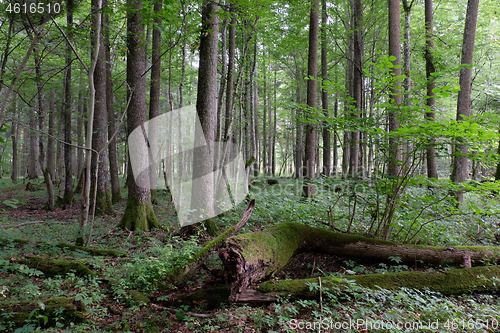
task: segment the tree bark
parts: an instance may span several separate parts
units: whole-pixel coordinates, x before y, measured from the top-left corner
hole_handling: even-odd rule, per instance
[[[467,10],[464,32],[461,61],[460,80],[459,78],[460,90],[458,96],[456,121],[463,121],[466,117],[470,116],[471,93],[472,77],[472,68],[474,52],[474,47],[478,10],[479,4],[479,0],[469,0]],[[454,183],[462,183],[467,179],[468,157],[468,148],[467,143],[461,140],[456,145],[454,151],[454,161],[452,175],[452,179]],[[454,195],[459,208],[463,200],[463,191],[458,190]]]
[[[426,40],[425,58],[426,62],[427,95],[426,103],[428,108],[425,116],[427,121],[436,121],[436,116],[435,112],[436,106],[436,101],[433,90],[435,87],[435,80],[433,76],[435,72],[433,57],[434,44],[433,39],[433,0],[425,0],[425,18]],[[436,151],[434,146],[435,142],[435,137],[428,138],[428,146],[426,151],[427,173],[428,178],[438,179],[437,160]]]
[[[127,59],[127,83],[131,89],[128,92],[129,107],[127,110],[127,134],[130,135],[133,130],[146,122],[146,80],[143,74],[145,70],[145,47],[144,43],[145,37],[143,19],[141,13],[142,5],[142,1],[129,0],[128,3],[130,9],[127,16],[127,47],[129,51]],[[130,230],[148,230],[159,227],[161,227],[155,215],[151,201],[150,189],[139,187],[135,180],[129,156],[127,172],[128,198],[126,208],[118,227]],[[148,153],[143,151],[136,151],[134,157],[146,164],[149,160]],[[149,179],[146,171],[146,179]]]
[[[322,0],[321,42],[321,76],[324,83],[328,78],[328,63],[327,52],[328,48],[327,43],[327,11],[326,0]],[[322,174],[329,178],[331,171],[331,159],[330,130],[327,121],[323,122],[322,135],[323,144],[322,157],[323,167]],[[329,118],[328,101],[328,91],[322,87],[321,94],[323,113],[325,118]]]
[[[317,103],[317,70],[318,50],[319,28],[319,0],[312,0],[311,5],[309,32],[308,74],[307,87],[307,104],[308,108],[305,113],[310,120],[305,126],[305,174],[306,182],[303,188],[303,195],[306,197],[315,197],[315,187],[308,183],[315,177],[316,151],[316,134],[314,124],[311,122],[315,114]]]
[[[72,97],[72,69],[71,65],[73,52],[70,43],[73,39],[73,20],[74,0],[67,0],[67,14],[66,18],[67,22],[67,35],[65,61],[66,67],[65,71],[64,88],[63,118],[64,128],[64,140],[66,143],[64,146],[64,162],[65,166],[64,189],[64,195],[62,200],[64,204],[70,204],[73,199],[73,184],[72,180],[73,176],[72,163],[73,165],[72,156],[71,135]]]
[[[390,97],[393,102],[393,105],[389,111],[389,132],[393,132],[397,131],[400,125],[398,118],[398,108],[402,102],[401,89],[401,83],[399,78],[401,74],[400,25],[400,1],[388,0],[388,13],[389,35],[389,56],[393,58],[392,62],[393,66],[391,70],[393,78],[393,81],[390,90]],[[389,156],[387,172],[389,177],[397,177],[400,172],[401,154],[400,139],[392,135],[389,139]]]
[[[213,175],[214,155],[214,144],[216,132],[217,99],[217,67],[219,20],[217,4],[208,0],[204,0],[202,8],[202,24],[200,44],[197,100],[196,109],[201,125],[202,133],[195,132],[195,140],[204,140],[207,144],[195,149],[193,156],[192,205],[197,211],[192,214],[200,214],[200,209],[204,211],[204,216],[214,216],[214,179]],[[207,222],[213,224],[214,222],[209,218]]]
[[[351,96],[353,101],[351,105],[351,117],[355,124],[359,121],[362,111],[362,89],[363,85],[362,62],[363,45],[362,34],[363,34],[361,22],[362,22],[362,9],[361,0],[354,0],[352,3],[352,39],[351,43],[352,49],[352,64],[351,73],[352,77],[351,86]],[[349,173],[352,178],[358,178],[360,150],[360,131],[352,131],[350,135]]]
[[[104,54],[106,61],[106,105],[108,129],[108,147],[109,173],[111,188],[111,199],[113,204],[121,200],[118,166],[118,156],[116,139],[117,135],[115,135],[116,128],[115,123],[114,100],[112,74],[112,68],[113,64],[111,58],[109,16],[108,12],[103,12],[103,22]],[[107,8],[109,5],[107,0],[103,0],[103,7]]]
[[[349,284],[346,280],[353,281],[358,285],[374,289],[381,288],[391,290],[397,290],[405,288],[438,292],[444,295],[457,295],[475,293],[497,293],[500,289],[494,280],[500,273],[500,266],[481,266],[472,268],[453,269],[445,271],[433,272],[420,272],[410,271],[360,275],[351,275],[340,277],[327,277],[321,278],[322,288],[338,296],[349,293]],[[267,281],[257,286],[257,290],[265,295],[252,294],[248,297],[240,297],[238,301],[269,300],[275,300],[277,296],[289,296],[294,299],[301,298],[315,298],[319,296],[319,290],[310,288],[310,283],[318,283],[318,278],[296,280]]]
[[[296,254],[302,252],[315,252],[355,258],[366,260],[376,263],[385,262],[390,263],[389,257],[400,257],[400,263],[415,266],[428,264],[437,265],[463,265],[465,257],[470,257],[472,265],[479,265],[485,261],[500,263],[500,257],[495,246],[468,246],[449,248],[436,246],[402,245],[392,242],[355,235],[334,232],[297,223],[281,223],[265,231],[243,234],[229,238],[226,242],[226,246],[219,251],[219,255],[224,264],[226,279],[231,285],[232,300],[237,300],[240,293],[283,269],[290,259]]]
[[[160,29],[161,25],[161,17],[156,17],[152,35],[152,59],[151,74],[150,93],[149,116],[149,121],[160,115],[160,99],[161,77],[161,33]],[[153,160],[150,163],[149,178],[150,176],[150,185],[152,202],[155,203],[157,200],[156,196],[157,194],[156,188],[157,176],[157,156],[153,156]],[[149,122],[150,123],[148,136],[152,152],[156,153],[157,151],[158,130],[156,121]],[[162,2],[159,0],[154,3],[154,9],[155,15],[160,15],[162,8]]]
[[[94,191],[96,191],[95,198],[95,210],[103,214],[112,212],[111,192],[109,186],[109,176],[107,146],[107,117],[108,117],[106,105],[107,101],[106,96],[106,65],[104,41],[102,30],[102,24],[99,32],[94,28],[92,33],[94,43],[99,43],[99,52],[95,69],[94,79],[95,91],[95,105],[93,121],[92,148],[95,152],[92,154],[91,163],[91,193],[92,198],[93,203]],[[92,5],[93,10],[97,10],[96,0],[93,0]],[[98,37],[94,35],[101,33]]]

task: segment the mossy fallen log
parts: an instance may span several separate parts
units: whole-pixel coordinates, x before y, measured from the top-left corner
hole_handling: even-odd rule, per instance
[[[183,266],[170,271],[167,280],[172,283],[179,285],[185,282],[191,277],[193,273],[197,271],[200,266],[212,252],[217,251],[224,243],[228,238],[238,233],[240,229],[244,226],[249,219],[253,211],[255,204],[255,200],[251,200],[244,211],[241,220],[235,225],[229,228],[223,233],[213,239],[209,242]]]
[[[27,257],[16,258],[11,261],[21,264],[23,264],[31,268],[36,269],[44,273],[45,277],[53,277],[57,275],[64,275],[71,272],[78,276],[93,276],[96,274],[90,270],[84,263],[72,260],[60,259],[53,259],[44,257],[30,256],[25,256]]]
[[[104,249],[100,249],[74,245],[61,242],[59,243],[43,242],[31,242],[27,240],[23,239],[8,239],[0,238],[0,245],[5,246],[12,244],[19,246],[28,244],[41,245],[47,245],[57,247],[63,249],[68,249],[72,251],[82,251],[94,256],[124,257],[126,256],[126,254],[116,250]]]
[[[69,298],[65,297],[55,297],[53,298],[26,303],[11,304],[5,303],[0,304],[0,313],[4,314],[0,321],[4,326],[14,328],[23,326],[32,323],[40,327],[49,327],[54,326],[58,323],[80,323],[85,321],[85,308],[82,302],[76,301],[74,297]]]
[[[231,297],[234,301],[242,291],[282,270],[292,257],[299,252],[316,252],[360,259],[376,263],[385,262],[390,262],[390,257],[399,257],[401,263],[411,266],[418,266],[423,264],[440,265],[462,265],[470,259],[471,265],[479,265],[484,261],[500,263],[500,248],[491,246],[475,246],[450,248],[433,246],[405,245],[356,235],[341,233],[296,223],[281,223],[265,231],[243,234],[229,238],[224,248],[219,251],[219,255],[224,264],[226,280],[231,284]]]
[[[456,295],[476,293],[500,293],[500,266],[479,266],[471,268],[454,269],[430,272],[410,271],[346,276],[338,277],[321,277],[321,285],[322,291],[339,295],[350,290],[350,280],[360,286],[371,288],[379,288],[391,290],[397,290],[403,288],[434,291],[446,295]],[[251,301],[254,297],[259,301],[264,298],[273,299],[277,296],[290,296],[294,298],[313,298],[319,296],[320,288],[310,288],[311,284],[319,285],[319,278],[310,278],[310,279],[266,281],[256,287],[257,296],[240,297],[238,301]]]

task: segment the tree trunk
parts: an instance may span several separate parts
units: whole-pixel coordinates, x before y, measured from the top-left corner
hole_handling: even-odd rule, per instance
[[[152,35],[152,59],[151,74],[150,93],[149,116],[149,121],[160,115],[160,99],[161,77],[161,33],[160,29],[161,25],[161,17],[156,17]],[[157,202],[157,193],[156,189],[157,175],[157,155],[151,156],[153,160],[149,161],[150,167],[149,174],[150,180],[151,198],[153,203]],[[155,155],[158,150],[157,144],[158,140],[158,127],[156,121],[150,122],[148,137],[151,146],[151,150]],[[162,1],[155,1],[154,6],[155,15],[160,15],[162,8]]]
[[[500,263],[500,259],[495,246],[469,246],[450,248],[436,246],[402,245],[392,242],[355,235],[334,232],[297,223],[281,223],[265,231],[243,234],[229,238],[226,242],[226,246],[218,252],[224,266],[226,278],[231,285],[232,300],[238,300],[238,295],[248,288],[260,282],[275,273],[280,272],[294,255],[301,252],[315,252],[329,254],[344,257],[352,257],[375,263],[390,262],[390,257],[399,257],[402,263],[411,266],[430,264],[435,265],[463,265],[465,258],[470,258],[472,265],[479,265],[486,260],[493,262]]]
[[[351,107],[351,117],[354,123],[358,122],[362,113],[362,88],[363,84],[362,67],[362,62],[363,44],[362,35],[363,33],[361,24],[362,20],[362,9],[361,0],[354,0],[352,3],[352,39],[351,43],[352,49],[352,64],[351,73],[352,77],[351,86],[351,96],[353,101]],[[360,131],[352,131],[350,134],[350,140],[349,173],[352,178],[358,178],[360,151]]]
[[[321,76],[324,81],[328,80],[328,63],[327,52],[328,48],[327,43],[327,13],[326,0],[322,0],[321,44]],[[322,174],[329,178],[331,171],[331,158],[330,154],[331,149],[330,140],[330,130],[328,126],[328,122],[326,120],[323,124],[322,132],[323,148],[323,167]],[[322,88],[321,93],[322,104],[323,112],[325,118],[329,118],[328,102],[328,90]]]
[[[73,39],[73,20],[74,0],[67,0],[67,14],[66,18],[67,22],[67,36],[65,62],[66,66],[64,84],[64,99],[62,115],[63,115],[64,131],[64,140],[66,143],[64,146],[64,162],[65,166],[64,195],[62,200],[64,204],[71,204],[73,197],[73,185],[72,180],[73,176],[72,163],[73,165],[72,157],[73,149],[71,145],[71,134],[72,125],[71,127],[72,104],[72,69],[71,65],[73,52],[70,43]]]
[[[398,290],[405,288],[438,292],[444,295],[457,295],[475,293],[497,293],[500,289],[494,280],[500,275],[500,266],[481,266],[472,268],[453,269],[445,271],[431,272],[420,272],[410,271],[360,275],[351,275],[339,277],[327,277],[321,278],[321,285],[323,289],[338,296],[349,293],[349,281],[353,281],[358,285],[374,289],[381,288],[391,290]],[[318,283],[318,277],[308,279],[294,280],[268,281],[261,284],[256,289],[265,295],[253,294],[248,297],[240,297],[238,301],[252,301],[275,300],[277,296],[288,296],[294,299],[315,298],[319,296],[319,290],[310,288],[310,283]]]
[[[436,121],[436,116],[435,112],[436,106],[436,101],[433,90],[435,87],[435,78],[432,76],[435,71],[433,56],[434,45],[433,38],[433,0],[425,0],[425,17],[426,39],[426,47],[425,52],[426,68],[427,90],[427,97],[426,102],[428,109],[425,116],[427,121]],[[432,137],[428,139],[428,146],[426,151],[427,173],[428,178],[438,179],[437,160],[436,151],[434,146],[436,139]]]
[[[319,0],[312,0],[310,16],[309,37],[308,69],[307,92],[307,105],[309,109],[304,111],[308,118],[314,119],[315,110],[317,105],[317,66],[318,50],[319,28]],[[315,177],[316,149],[316,136],[315,127],[312,122],[308,122],[305,127],[305,164],[306,170],[305,174],[306,182],[303,188],[303,195],[306,197],[315,197],[315,187],[308,183]]]
[[[113,65],[111,57],[110,42],[110,29],[109,16],[108,12],[103,12],[103,24],[104,50],[106,62],[106,105],[108,128],[108,146],[109,174],[111,186],[111,191],[112,203],[115,203],[121,200],[118,166],[118,158],[116,138],[118,133],[115,134],[116,128],[115,123],[114,100],[112,74],[112,67]],[[103,4],[104,9],[109,6],[108,1],[104,0]]]
[[[56,142],[55,138],[56,126],[56,117],[55,113],[57,108],[57,92],[55,87],[52,88],[51,99],[50,98],[51,105],[49,113],[48,128],[48,135],[49,133],[47,148],[47,170],[50,175],[52,180],[54,180],[54,176],[56,172]]]
[[[11,181],[16,182],[18,177],[19,159],[18,143],[19,139],[19,129],[16,121],[12,121],[12,132],[11,136],[12,144],[12,148]],[[17,118],[18,111],[17,106],[17,99],[14,103],[14,118]]]
[[[92,182],[91,189],[91,202],[94,202],[94,192],[95,190],[95,210],[103,214],[112,212],[111,192],[109,186],[107,143],[107,110],[106,105],[107,101],[106,96],[106,65],[104,41],[102,31],[98,38],[94,35],[93,39],[94,43],[100,43],[99,48],[99,52],[95,69],[94,79],[95,91],[95,105],[93,121],[92,148],[94,150],[91,161],[91,176]],[[93,0],[92,7],[97,8],[96,0]],[[95,29],[93,35],[98,33]]]
[[[202,22],[200,44],[198,81],[197,104],[196,103],[197,114],[201,124],[202,133],[198,133],[195,129],[195,140],[202,140],[204,145],[196,149],[193,155],[193,173],[192,194],[191,207],[195,210],[192,214],[193,220],[205,220],[207,226],[209,230],[215,228],[215,223],[212,218],[215,216],[215,194],[214,189],[215,181],[213,172],[214,160],[214,144],[216,132],[217,98],[217,74],[218,52],[218,40],[219,26],[218,5],[208,0],[204,0],[202,8]]]
[[[143,75],[145,68],[145,50],[144,39],[145,37],[142,14],[141,16],[142,1],[129,0],[128,3],[130,10],[127,16],[127,46],[129,51],[127,59],[127,83],[130,88],[127,99],[131,101],[127,110],[127,134],[130,135],[133,130],[146,122],[146,81]],[[160,227],[153,210],[149,188],[143,188],[139,187],[135,180],[129,156],[127,172],[128,198],[126,208],[118,227],[130,230],[148,230],[153,228]],[[135,151],[133,156],[138,161],[147,165],[149,159],[146,151]],[[146,176],[149,180],[146,170]]]
[[[402,102],[401,89],[401,83],[399,78],[401,74],[400,25],[400,2],[389,0],[388,5],[389,42],[389,56],[393,58],[392,62],[394,66],[391,68],[392,76],[392,83],[390,89],[390,97],[393,103],[389,111],[389,132],[394,132],[398,130],[400,123],[398,119],[399,110],[398,109]],[[387,172],[389,177],[397,177],[400,172],[401,152],[400,139],[392,135],[389,139],[389,156]]]
[[[467,10],[464,32],[462,52],[461,63],[460,77],[459,81],[460,87],[457,104],[457,121],[463,121],[466,117],[470,116],[471,93],[472,77],[472,69],[474,50],[474,43],[475,39],[479,0],[469,0]],[[452,175],[452,179],[454,183],[462,183],[467,179],[468,157],[468,148],[467,143],[461,140],[455,145],[454,156],[454,161]],[[463,199],[463,191],[458,190],[455,194],[458,207],[461,206]]]

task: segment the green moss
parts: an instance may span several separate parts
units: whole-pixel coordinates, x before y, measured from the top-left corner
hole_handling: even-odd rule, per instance
[[[128,292],[132,300],[134,301],[135,305],[146,305],[150,303],[150,299],[142,293],[136,290],[129,290]]]
[[[410,271],[380,274],[373,274],[350,276],[344,276],[343,280],[338,278],[322,278],[322,287],[334,293],[341,293],[345,291],[348,284],[345,280],[350,280],[361,286],[371,288],[375,288],[379,287],[384,289],[395,290],[405,287],[406,288],[423,290],[427,289],[447,295],[454,295],[485,292],[492,293],[500,291],[500,286],[497,281],[498,276],[500,276],[500,266],[481,266],[477,267],[464,269],[456,269],[440,272],[424,272]],[[310,278],[312,279],[270,281],[260,284],[258,290],[264,293],[284,294],[285,295],[289,294],[295,297],[313,297],[317,295],[317,290],[310,290],[309,284],[312,283],[318,284],[318,278]]]
[[[17,262],[38,270],[44,273],[44,275],[48,277],[52,277],[58,275],[63,275],[72,272],[78,276],[94,276],[95,274],[84,264],[80,262],[70,260],[60,259],[52,259],[48,258],[31,256],[26,256],[28,257],[18,259]]]
[[[27,321],[32,313],[47,316],[48,320],[47,324],[42,326],[47,327],[54,326],[58,323],[70,323],[68,322],[79,323],[86,320],[85,313],[85,307],[81,302],[75,301],[74,297],[70,298],[62,297],[55,297],[49,299],[34,301],[35,302],[4,305],[0,305],[0,313],[16,313],[8,320],[15,324],[15,327],[20,327],[26,324]],[[61,308],[65,310],[59,313]],[[33,316],[30,320],[34,320]]]
[[[155,215],[151,202],[141,203],[136,199],[129,196],[126,208],[121,221],[118,225],[119,228],[126,229],[133,231],[146,231],[157,228],[163,228],[158,221]]]

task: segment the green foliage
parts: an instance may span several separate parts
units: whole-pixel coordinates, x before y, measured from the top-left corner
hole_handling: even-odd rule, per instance
[[[155,290],[160,282],[166,278],[171,270],[181,267],[189,261],[201,248],[194,239],[182,242],[177,238],[172,238],[170,242],[163,246],[157,246],[149,248],[146,252],[133,258],[132,262],[126,265],[127,275],[124,281],[121,282],[122,286],[126,282],[127,287],[131,289],[135,288],[150,292]]]

